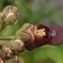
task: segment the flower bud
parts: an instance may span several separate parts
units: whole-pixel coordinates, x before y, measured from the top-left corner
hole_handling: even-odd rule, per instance
[[[20,30],[15,34],[15,38],[18,39],[23,40],[21,41],[27,42],[30,38],[29,34],[25,32],[21,32]]]
[[[12,6],[14,5],[8,5],[10,6],[6,6],[3,11],[5,24],[8,25],[9,24],[13,24],[17,22],[18,21],[19,13],[17,7]]]
[[[25,42],[27,42],[30,38],[29,34],[24,31],[25,30],[31,25],[28,23],[27,23],[25,24],[16,32],[15,37],[17,39],[19,39]]]
[[[21,40],[17,39],[16,40],[12,40],[7,44],[6,44],[1,48],[4,50],[6,50],[6,48],[10,50],[14,53],[20,52],[24,51],[24,44]]]
[[[24,42],[22,40],[16,39],[17,40],[12,40],[8,43],[11,45],[11,50],[18,52],[24,51]]]
[[[15,17],[14,13],[10,13],[6,16],[5,20],[4,20],[6,25],[14,24],[16,20],[16,15]]]
[[[2,56],[1,57],[5,59],[5,58],[9,58],[13,56],[13,52],[12,51],[9,47],[3,46],[2,49],[2,55],[1,53]]]

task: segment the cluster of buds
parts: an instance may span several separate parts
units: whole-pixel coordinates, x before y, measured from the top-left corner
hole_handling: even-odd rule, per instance
[[[4,39],[4,37],[0,37],[1,41],[0,39],[0,63],[20,63],[19,60],[18,54],[24,51],[25,51],[25,49],[29,50],[30,51],[35,49],[41,46],[49,44],[50,45],[57,46],[61,44],[63,44],[63,28],[57,25],[52,26],[48,27],[42,24],[35,25],[29,24],[31,23],[27,23],[23,25],[15,34],[15,35],[10,37],[9,35],[9,37],[5,37]],[[1,25],[8,25],[13,24],[17,22],[19,13],[18,14],[18,9],[15,7],[10,5],[6,7],[5,7],[2,13],[0,13],[0,23],[1,21],[0,26],[0,30],[2,30],[3,26]]]
[[[13,56],[13,54],[17,54],[16,50],[18,50],[19,52],[24,50],[22,50],[22,47],[24,45],[23,41],[20,40],[19,39],[16,39],[14,40],[14,39],[10,41],[9,40],[2,39],[2,37],[0,38],[1,40],[0,40],[0,63],[8,63],[6,60],[7,58],[10,58],[13,57],[15,59],[16,56]],[[13,25],[13,24],[16,24],[18,20],[19,16],[18,8],[12,5],[6,6],[2,12],[0,12],[0,32],[4,29],[4,27],[8,26],[8,25]],[[20,45],[18,46],[18,44]],[[13,53],[15,51],[15,53]],[[16,62],[18,62],[15,60]],[[15,43],[13,44],[13,43]],[[21,50],[19,51],[19,50]],[[10,44],[10,45],[9,44]],[[19,49],[20,48],[20,49]],[[13,62],[14,63],[14,62]]]

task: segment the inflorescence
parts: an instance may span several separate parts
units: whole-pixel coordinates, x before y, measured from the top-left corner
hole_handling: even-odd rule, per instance
[[[15,34],[14,36],[4,37],[0,37],[0,63],[8,63],[8,59],[12,59],[11,58],[13,59],[13,63],[19,63],[18,56],[18,54],[24,51],[25,49],[30,50],[30,51],[35,49],[41,46],[49,44],[50,45],[57,46],[61,44],[63,44],[63,28],[57,25],[55,25],[48,27],[43,24],[34,25],[29,23],[25,23]],[[19,13],[17,8],[11,5],[10,5],[6,7],[5,7],[3,11],[1,12],[0,13],[0,32],[1,32],[3,28],[4,30],[4,27],[9,25],[16,24],[18,20],[19,16]]]

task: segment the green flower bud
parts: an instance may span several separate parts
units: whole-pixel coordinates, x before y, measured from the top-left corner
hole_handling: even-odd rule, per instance
[[[3,11],[5,24],[8,25],[9,24],[13,24],[17,22],[18,21],[19,13],[17,7],[16,7],[12,5],[8,5],[10,6],[6,6]]]
[[[18,39],[14,40],[12,40],[8,43],[10,44],[12,48],[10,48],[14,51],[15,51],[19,52],[24,50],[24,45],[23,41],[22,41]]]
[[[9,58],[13,56],[13,54],[12,50],[8,47],[3,46],[2,49],[2,58]]]
[[[4,20],[6,25],[14,24],[16,20],[16,15],[15,17],[14,13],[10,13],[6,16],[5,20]]]
[[[2,47],[3,49],[8,48],[14,52],[12,53],[16,53],[19,52],[24,51],[24,44],[21,40],[17,39],[16,40],[12,40],[7,44],[6,44]]]
[[[21,32],[20,30],[15,34],[15,38],[18,39],[23,40],[21,41],[27,42],[30,38],[29,34],[24,32]]]
[[[25,23],[20,29],[20,31],[23,31],[27,29],[31,24],[29,23]]]
[[[15,56],[7,60],[6,63],[19,63],[18,55],[17,57],[15,54]]]
[[[16,32],[15,37],[17,39],[24,40],[22,41],[27,42],[30,38],[29,34],[24,31],[25,30],[31,25],[28,23],[27,23],[25,24]]]

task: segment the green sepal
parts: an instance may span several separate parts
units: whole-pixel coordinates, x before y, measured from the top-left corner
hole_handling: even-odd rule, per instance
[[[23,25],[20,29],[20,31],[26,30],[28,26],[29,27],[31,24],[30,23],[27,23],[23,24]]]
[[[30,39],[30,35],[27,33],[23,31],[26,30],[30,25],[31,24],[27,23],[25,24],[16,32],[15,37],[17,39],[24,40],[22,41],[26,42]]]
[[[10,48],[14,51],[18,51],[16,52],[23,51],[24,47],[24,45],[23,41],[22,41],[18,39],[14,40],[12,40],[8,43],[10,44],[12,48]]]
[[[23,41],[23,42],[27,42],[30,38],[29,34],[28,34],[24,32],[18,31],[15,35],[15,39],[19,39]]]

